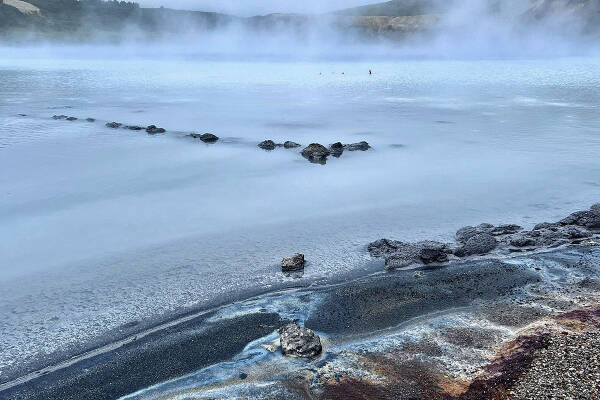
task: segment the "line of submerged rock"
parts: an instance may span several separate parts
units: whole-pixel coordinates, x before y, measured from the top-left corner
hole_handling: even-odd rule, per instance
[[[346,151],[366,151],[372,148],[365,140],[357,143],[343,144],[340,142],[333,143],[328,147],[318,143],[312,143],[307,146],[301,151],[301,155],[310,162],[325,165],[328,157],[331,156],[338,158]],[[105,124],[106,128],[117,129],[121,128],[136,131],[144,130],[151,135],[166,133],[166,129],[152,125],[147,126],[129,125],[113,121]],[[287,149],[292,149],[302,147],[302,145],[293,141],[286,141],[283,143],[277,143],[272,140],[268,139],[259,143],[258,147],[264,150],[271,151],[279,147]],[[192,133],[187,135],[188,136],[206,143],[212,144],[218,142],[220,138],[212,133]],[[66,115],[55,115],[51,118],[57,120],[77,121],[80,118]],[[90,122],[96,122],[95,118],[86,118],[85,121]]]

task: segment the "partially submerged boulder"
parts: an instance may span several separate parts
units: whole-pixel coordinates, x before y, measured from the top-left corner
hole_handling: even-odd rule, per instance
[[[144,128],[140,126],[132,125],[131,126],[127,125],[129,126],[124,126],[125,130],[126,129],[137,131],[143,130]]]
[[[106,123],[105,126],[109,128],[115,129],[121,127],[122,125],[121,123],[115,122],[114,121],[112,122]]]
[[[202,134],[193,133],[189,135],[193,138],[199,139],[204,142],[207,143],[214,143],[218,141],[219,139],[220,138],[215,135],[210,133],[206,133]]]
[[[270,151],[275,149],[277,145],[276,144],[273,140],[264,140],[258,144],[258,148],[259,147],[262,149]]]
[[[365,151],[370,149],[370,145],[365,141],[361,141],[361,142],[349,144],[344,145],[345,150],[352,151]]]
[[[470,236],[468,240],[459,248],[453,253],[459,257],[463,257],[473,255],[483,255],[488,253],[496,248],[498,243],[496,239],[492,234],[488,233],[477,233],[474,235]]]
[[[67,119],[69,117],[66,115],[53,115],[52,119],[59,120]]]
[[[282,271],[285,272],[298,271],[304,269],[305,259],[304,255],[300,253],[297,253],[292,256],[283,259],[281,263]]]
[[[69,121],[74,121],[78,120],[78,118],[71,116],[69,117],[67,117],[66,120]]]
[[[93,118],[88,117],[87,119],[86,117],[86,121],[89,122],[93,122],[97,121]]]
[[[322,351],[322,347],[320,337],[313,331],[307,328],[298,326],[296,323],[291,323],[277,330],[280,336],[281,351],[283,355],[289,356],[309,358],[319,355]]]
[[[164,133],[167,131],[163,128],[161,128],[154,126],[156,125],[150,125],[146,128],[146,132],[149,134],[159,134]]]
[[[330,154],[330,151],[324,146],[318,143],[312,143],[304,148],[301,153],[303,157],[314,163],[325,164],[327,158]]]
[[[331,153],[334,157],[339,157],[343,154],[344,150],[344,146],[341,142],[337,142],[330,145],[329,149]]]
[[[286,141],[285,143],[284,141],[283,147],[287,149],[300,147],[301,145],[298,143],[291,141]]]

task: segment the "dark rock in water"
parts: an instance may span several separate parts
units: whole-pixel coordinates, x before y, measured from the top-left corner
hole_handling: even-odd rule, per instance
[[[285,143],[284,141],[283,147],[287,149],[300,147],[301,145],[298,143],[291,141],[286,141]]]
[[[264,140],[258,144],[258,148],[259,147],[265,150],[274,150],[276,146],[276,144],[274,141],[270,140]]]
[[[72,117],[67,117],[66,120],[69,121],[75,121],[79,119],[75,117],[70,116]]]
[[[53,115],[52,119],[59,120],[67,119],[69,117],[66,115]]]
[[[27,114],[23,114],[21,113],[17,115],[23,117],[27,116]]]
[[[344,145],[340,142],[337,142],[330,145],[329,149],[331,153],[334,157],[340,157],[343,153],[344,149]]]
[[[199,139],[202,141],[206,143],[214,143],[218,141],[219,139],[216,135],[209,133],[206,133],[202,134],[193,134],[189,135],[195,138]]]
[[[297,253],[292,256],[283,259],[281,263],[282,271],[285,272],[296,271],[304,269],[305,260],[304,255],[300,253]]]
[[[109,122],[108,124],[107,122],[105,126],[111,128],[115,129],[121,127],[122,125],[121,123],[113,122]]]
[[[86,118],[86,121],[89,122],[93,122],[97,121],[93,118],[88,118],[90,117]]]
[[[370,149],[370,145],[365,141],[361,141],[361,142],[351,144],[347,144],[344,146],[345,150],[352,151],[365,151]]]
[[[161,128],[154,126],[156,125],[151,125],[146,128],[146,132],[149,134],[157,134],[164,133],[167,131],[163,128]]]
[[[277,330],[280,336],[281,349],[283,355],[308,358],[318,356],[322,351],[322,347],[320,339],[316,333],[309,329],[301,327],[294,323],[291,323]]]
[[[330,151],[324,146],[320,144],[316,143],[312,143],[303,149],[301,153],[303,157],[314,163],[326,164],[326,157],[330,155]]]
[[[443,243],[432,241],[424,241],[412,243],[408,243],[385,239],[381,239],[368,245],[368,250],[373,257],[385,257],[385,266],[388,270],[402,268],[417,264],[421,264],[442,263],[448,261],[448,255],[451,251],[450,246]]]
[[[239,372],[239,377],[241,380],[245,380],[248,376],[246,373],[242,372],[240,374]]]
[[[495,236],[499,236],[513,234],[518,232],[522,230],[523,229],[521,226],[513,224],[508,224],[506,225],[500,225],[495,227],[490,230],[490,233]]]
[[[562,225],[575,225],[584,227],[589,228],[600,228],[600,211],[590,210],[588,211],[580,211],[573,213],[559,222]]]
[[[473,255],[482,255],[488,253],[497,247],[498,242],[492,234],[488,233],[477,233],[469,238],[464,244],[463,246],[456,250],[454,254],[457,256],[462,257]]]
[[[144,128],[140,126],[124,126],[125,129],[133,130],[137,131],[145,129]]]

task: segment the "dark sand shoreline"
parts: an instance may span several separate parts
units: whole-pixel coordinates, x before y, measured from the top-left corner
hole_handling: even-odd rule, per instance
[[[230,358],[241,351],[247,343],[265,336],[288,322],[275,313],[261,312],[240,316],[214,323],[207,321],[216,314],[209,312],[203,315],[151,334],[106,352],[0,392],[0,399],[115,399],[143,388],[202,368]],[[440,268],[423,267],[419,271],[432,276],[414,289],[414,270],[371,275],[343,283],[315,288],[303,288],[292,291],[304,293],[325,292],[330,299],[320,306],[306,322],[306,326],[334,337],[365,335],[397,326],[412,319],[463,306],[470,307],[473,301],[488,300],[493,302],[507,293],[539,281],[534,269],[524,269],[520,266],[491,259],[452,263]],[[579,254],[593,252],[595,248],[579,247],[551,252],[541,256],[548,257],[573,251]],[[397,300],[415,294],[414,290],[420,291],[422,302],[408,306]],[[534,312],[515,315],[525,324],[545,316]],[[385,304],[385,310],[378,309]]]
[[[383,272],[383,262],[375,261],[370,265],[380,272],[354,273],[354,277],[338,276],[330,281],[293,287],[287,285],[266,291],[255,290],[252,296],[205,310],[185,313],[141,332],[140,325],[129,326],[127,334],[89,353],[64,360],[58,365],[0,385],[0,400],[74,399],[115,399],[230,359],[244,350],[248,343],[269,336],[277,329],[294,319],[292,315],[298,314],[302,323],[338,346],[380,336],[393,336],[404,329],[453,313],[483,317],[492,325],[467,329],[447,326],[442,332],[464,329],[458,337],[445,333],[435,340],[447,340],[470,351],[478,348],[472,337],[485,336],[494,326],[505,326],[511,335],[496,333],[482,345],[489,352],[525,327],[563,312],[571,312],[585,305],[599,304],[600,252],[594,241],[596,230],[583,241],[562,242],[561,237],[553,237],[560,245],[539,246],[520,253],[506,254],[490,252],[439,263],[415,265],[408,269]],[[440,386],[438,380],[452,372],[442,365],[436,365],[437,343],[419,343],[420,358],[416,366],[417,376],[401,359],[393,370],[385,359],[390,350],[369,348],[361,357],[369,359],[339,373],[333,383],[327,373],[318,372],[330,362],[346,362],[342,351],[326,348],[324,356],[303,374],[311,374],[310,384],[297,382],[286,373],[281,373],[286,384],[274,390],[273,395],[302,399],[307,390],[318,398],[329,398],[340,393],[369,394],[386,398],[397,398],[408,390],[412,393],[408,398],[468,398],[469,386],[448,379]],[[376,365],[386,371],[385,376],[406,376],[411,385],[358,380],[350,374]],[[564,225],[577,225],[588,220],[574,217],[592,215],[574,213]],[[526,237],[530,232],[519,232],[512,239]],[[391,339],[399,350],[406,345]],[[394,248],[391,256],[398,258],[398,249]],[[444,390],[444,384],[454,387],[453,391]],[[474,230],[491,229],[486,225]],[[458,352],[449,356],[465,357]],[[558,233],[563,229],[554,223]]]

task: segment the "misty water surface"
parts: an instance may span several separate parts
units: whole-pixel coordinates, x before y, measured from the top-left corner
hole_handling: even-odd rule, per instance
[[[444,60],[346,61],[225,61],[200,59],[190,56],[168,59],[73,57],[60,58],[12,57],[5,50],[0,61],[0,222],[0,312],[0,347],[6,349],[0,367],[10,365],[17,355],[26,358],[42,348],[49,353],[75,337],[81,341],[120,324],[204,304],[217,296],[255,287],[265,289],[291,279],[282,276],[277,263],[292,252],[304,252],[309,262],[304,277],[308,282],[369,267],[365,244],[382,237],[410,240],[427,238],[451,240],[455,230],[466,224],[513,222],[529,226],[540,221],[557,219],[574,210],[588,207],[600,198],[599,130],[600,76],[598,58],[460,61]],[[374,149],[331,158],[326,165],[310,164],[295,150],[262,151],[255,145],[265,139],[292,140],[303,144],[368,141]],[[108,121],[165,127],[168,134],[155,136],[103,126]],[[185,136],[192,132],[212,132],[223,139],[209,146]],[[55,113],[80,117],[75,123],[50,119]],[[97,118],[95,123],[83,122],[86,117]]]

